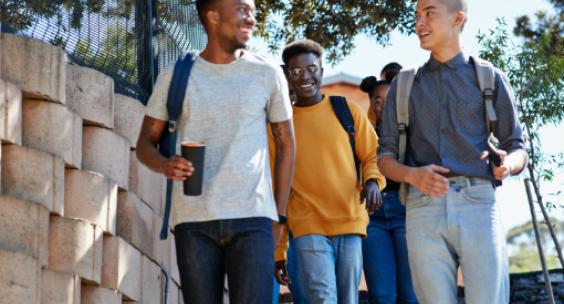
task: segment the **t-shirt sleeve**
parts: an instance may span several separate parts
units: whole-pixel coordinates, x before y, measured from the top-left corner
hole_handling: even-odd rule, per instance
[[[160,73],[158,77],[152,93],[147,104],[146,111],[145,115],[161,120],[168,120],[168,113],[166,107],[168,92],[170,85],[174,68],[174,64],[173,66]]]
[[[286,121],[292,118],[292,110],[289,95],[289,91],[287,82],[281,67],[275,66],[272,71],[269,83],[270,83],[270,99],[267,108],[267,115],[269,123],[274,123]]]

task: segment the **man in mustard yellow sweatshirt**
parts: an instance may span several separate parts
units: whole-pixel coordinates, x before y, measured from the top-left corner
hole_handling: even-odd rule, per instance
[[[312,40],[301,40],[289,44],[284,50],[282,56],[287,70],[290,86],[295,91],[296,100],[293,106],[297,150],[291,196],[287,212],[287,225],[294,238],[293,244],[297,257],[297,267],[307,303],[358,303],[358,289],[362,272],[362,245],[361,240],[366,234],[368,219],[367,209],[372,213],[381,203],[379,189],[385,188],[385,179],[377,168],[376,150],[378,143],[377,136],[367,117],[360,107],[353,102],[347,102],[354,121],[356,153],[361,164],[366,201],[361,202],[359,198],[362,187],[358,181],[354,158],[348,134],[339,121],[327,96],[321,95],[320,88],[323,73],[322,64],[322,47]],[[278,243],[276,255],[277,260],[284,259],[284,250],[287,244]],[[287,273],[283,263],[277,263],[276,271],[278,275]]]

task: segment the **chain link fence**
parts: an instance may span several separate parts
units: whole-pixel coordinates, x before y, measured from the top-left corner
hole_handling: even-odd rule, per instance
[[[157,74],[178,58],[185,51],[202,49],[206,42],[206,36],[198,18],[195,1],[183,0],[4,0],[0,3],[2,31],[7,31],[27,37],[41,40],[64,48],[68,55],[70,63],[96,69],[114,78],[115,92],[136,98],[145,104],[150,94]]]

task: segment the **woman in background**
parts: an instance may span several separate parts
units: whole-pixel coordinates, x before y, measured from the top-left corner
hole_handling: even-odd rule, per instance
[[[369,303],[374,304],[418,303],[412,285],[407,253],[407,246],[405,234],[405,206],[399,201],[399,184],[388,179],[388,184],[382,192],[383,203],[382,207],[370,216],[370,220],[367,230],[367,237],[363,241],[363,265],[368,289]],[[391,79],[397,75],[398,71],[388,73],[385,80],[378,81],[374,75],[363,79],[360,88],[370,96],[370,110],[374,119],[374,125],[378,134],[378,126],[389,89]]]

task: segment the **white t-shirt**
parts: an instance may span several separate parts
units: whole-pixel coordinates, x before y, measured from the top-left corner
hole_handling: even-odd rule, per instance
[[[278,218],[273,195],[267,141],[267,122],[281,122],[291,119],[292,113],[287,84],[281,68],[262,58],[245,51],[240,58],[228,64],[213,64],[197,56],[190,75],[182,113],[178,121],[177,155],[180,150],[180,143],[186,141],[203,141],[206,145],[202,196],[187,196],[183,194],[182,182],[175,180],[173,188],[172,221],[175,225],[180,223],[255,217],[268,217],[274,220]],[[146,115],[161,120],[168,120],[166,105],[168,92],[174,68],[169,68],[160,74],[148,103]]]

